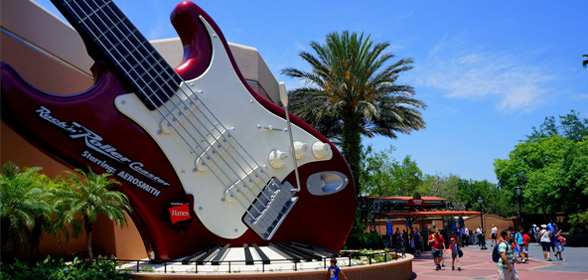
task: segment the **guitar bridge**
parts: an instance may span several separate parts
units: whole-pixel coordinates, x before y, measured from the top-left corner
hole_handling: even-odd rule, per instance
[[[245,224],[251,228],[255,232],[264,240],[270,240],[286,217],[299,198],[294,196],[295,190],[289,182],[282,184],[276,179],[272,178],[265,187],[251,204],[247,211],[242,218]]]

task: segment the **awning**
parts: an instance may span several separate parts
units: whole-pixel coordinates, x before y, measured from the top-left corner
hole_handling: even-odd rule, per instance
[[[375,213],[376,217],[387,218],[392,218],[413,217],[423,217],[446,216],[472,216],[481,215],[481,212],[477,211],[414,211],[412,212],[385,212]]]

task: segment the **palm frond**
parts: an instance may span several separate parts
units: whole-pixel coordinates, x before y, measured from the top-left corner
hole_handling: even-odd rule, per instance
[[[302,52],[298,55],[309,64],[311,70],[307,71],[290,68],[282,69],[282,74],[304,81],[306,87],[290,90],[290,111],[314,127],[327,137],[340,143],[344,154],[350,165],[355,177],[359,179],[359,157],[361,141],[360,135],[371,137],[378,135],[396,138],[398,133],[408,134],[415,130],[424,129],[425,123],[419,111],[427,107],[422,101],[415,98],[415,90],[412,86],[395,84],[400,74],[412,69],[414,61],[410,58],[404,58],[397,61],[392,61],[395,55],[385,51],[391,44],[387,42],[374,43],[368,34],[345,31],[327,34],[323,43],[312,41],[310,47],[314,53]]]

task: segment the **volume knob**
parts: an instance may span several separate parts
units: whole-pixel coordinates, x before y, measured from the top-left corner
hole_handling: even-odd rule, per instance
[[[306,153],[308,149],[308,144],[298,141],[296,141],[292,144],[294,144],[295,156],[297,160],[299,160],[303,158]]]
[[[270,164],[273,168],[278,169],[282,168],[285,163],[284,161],[288,158],[288,154],[276,149],[275,149],[273,150],[272,150],[268,157],[269,161]]]
[[[331,155],[331,148],[329,144],[321,142],[315,142],[312,147],[312,153],[314,157],[318,159],[322,159]]]

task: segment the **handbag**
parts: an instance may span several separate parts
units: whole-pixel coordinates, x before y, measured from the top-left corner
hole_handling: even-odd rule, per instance
[[[461,258],[463,255],[463,250],[462,252],[461,248],[458,248],[458,256]]]

